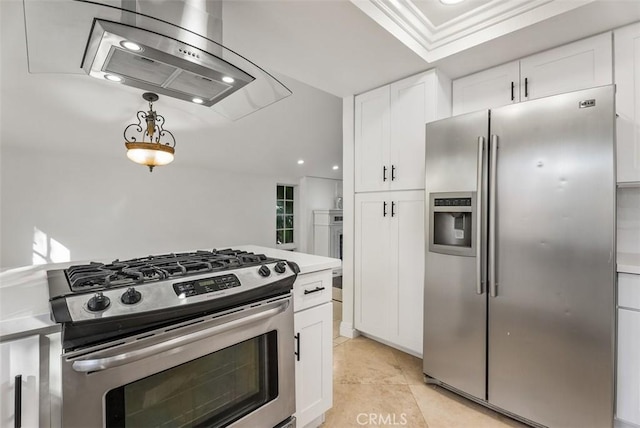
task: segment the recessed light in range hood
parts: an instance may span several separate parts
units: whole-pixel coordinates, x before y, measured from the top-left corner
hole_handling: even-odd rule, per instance
[[[222,45],[221,1],[213,0],[200,1],[184,0],[24,0],[27,36],[29,71],[39,73],[70,73],[84,72],[113,84],[123,84],[206,106],[233,121],[291,95],[291,91],[266,71],[240,55]],[[126,43],[131,41],[141,49],[136,49]]]
[[[187,101],[199,100],[198,104],[210,107],[254,81],[254,77],[218,57],[200,49],[152,32],[119,23],[96,19],[94,23],[81,68],[93,77],[111,80],[115,77],[120,78],[120,83],[148,91],[152,91]],[[136,47],[127,49],[128,44]]]

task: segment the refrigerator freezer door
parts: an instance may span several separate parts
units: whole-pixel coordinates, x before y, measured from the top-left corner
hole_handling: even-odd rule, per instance
[[[434,213],[427,216],[426,229],[426,249],[425,268],[423,368],[424,373],[458,390],[481,399],[486,397],[486,297],[481,280],[484,275],[483,260],[483,246],[476,243],[481,240],[480,214],[483,207],[474,207],[470,231],[474,253],[462,255],[446,254],[429,251],[432,231],[429,225]],[[486,177],[482,172],[486,170],[485,149],[488,130],[488,111],[481,111],[426,124],[426,192],[427,210],[429,210],[431,196],[444,194],[476,195],[472,201],[482,204]]]
[[[488,399],[491,404],[548,427],[606,427],[612,425],[613,415],[614,249],[615,178],[614,163],[614,87],[608,86],[551,97],[499,108],[491,111],[491,134],[497,135],[496,206],[496,237],[496,297],[489,297]]]

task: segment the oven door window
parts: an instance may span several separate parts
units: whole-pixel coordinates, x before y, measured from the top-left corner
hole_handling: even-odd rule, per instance
[[[250,413],[276,398],[278,394],[277,351],[277,332],[272,331],[186,363],[109,391],[106,396],[106,427],[224,427]]]

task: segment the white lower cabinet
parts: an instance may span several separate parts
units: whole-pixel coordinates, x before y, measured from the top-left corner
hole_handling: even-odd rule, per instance
[[[639,338],[640,332],[640,275],[626,274],[619,273],[618,278],[618,328],[617,361],[617,401],[616,418],[625,422],[640,426],[640,342]]]
[[[20,426],[25,428],[32,427],[36,428],[40,426],[39,414],[40,374],[40,339],[38,335],[0,343],[0,427],[9,427]]]
[[[355,329],[418,355],[422,355],[424,260],[424,191],[397,191],[356,194],[355,201],[355,309]]]
[[[332,344],[333,310],[331,300],[331,293],[332,281],[331,270],[300,275],[294,285],[294,321],[296,360],[295,384],[296,388],[296,425],[301,428],[318,426],[322,421],[322,416],[332,405],[332,385],[333,373]]]

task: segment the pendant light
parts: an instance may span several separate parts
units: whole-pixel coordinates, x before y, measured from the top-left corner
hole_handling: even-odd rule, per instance
[[[160,166],[169,164],[174,160],[175,144],[175,139],[172,133],[163,128],[165,120],[163,116],[157,114],[153,109],[153,103],[159,99],[158,95],[154,93],[148,92],[142,95],[143,99],[149,103],[149,111],[146,112],[142,111],[137,112],[138,123],[133,123],[127,126],[124,131],[125,145],[127,149],[127,157],[134,162],[139,164],[148,166],[151,173],[155,166]]]

